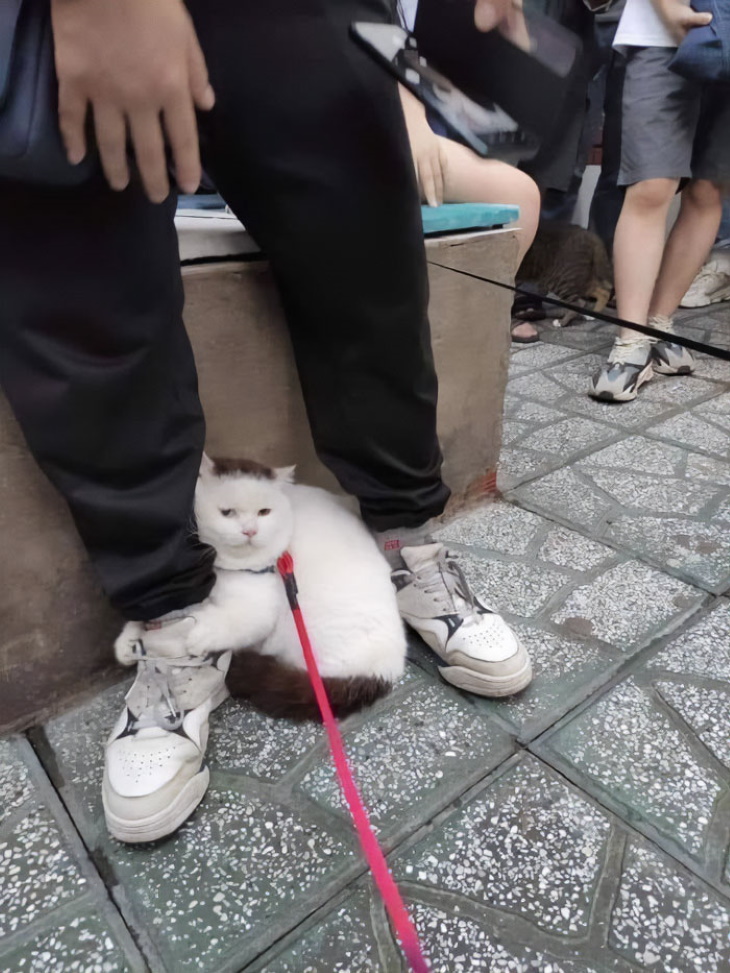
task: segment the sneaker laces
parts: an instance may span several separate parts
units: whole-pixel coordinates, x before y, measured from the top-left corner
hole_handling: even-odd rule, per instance
[[[184,710],[177,700],[174,684],[179,669],[189,667],[198,667],[210,664],[210,659],[187,656],[173,658],[151,657],[147,654],[142,640],[138,640],[131,649],[137,660],[137,675],[133,689],[143,692],[145,703],[138,715],[133,714],[129,729],[133,731],[150,728],[160,728],[171,733],[183,724]]]
[[[461,567],[456,560],[456,556],[443,549],[430,566],[418,572],[419,585],[425,593],[433,596],[440,608],[448,614],[457,613],[466,623],[479,621],[478,606]]]
[[[648,355],[650,348],[650,343],[648,339],[641,337],[642,338],[616,339],[609,355],[608,361],[609,365],[618,364],[638,365],[632,358],[639,349],[643,350],[646,349]]]

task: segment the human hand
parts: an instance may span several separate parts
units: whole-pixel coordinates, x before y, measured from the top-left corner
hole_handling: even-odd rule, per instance
[[[443,204],[447,162],[442,146],[442,141],[432,130],[427,120],[424,106],[405,88],[399,87],[413,161],[420,190],[422,195],[430,206],[436,207]]]
[[[690,29],[708,25],[712,20],[712,15],[708,13],[701,13],[693,10],[685,0],[654,0],[656,10],[675,40],[679,43],[683,41]]]
[[[194,192],[200,183],[201,173],[195,107],[208,111],[216,100],[208,79],[205,61],[190,18],[181,0],[51,0],[56,66],[59,85],[59,125],[70,163],[77,164],[86,154],[85,122],[90,106],[103,170],[112,189],[123,190],[128,185],[127,136],[129,132],[144,189],[152,202],[162,202],[169,192],[165,146],[165,135],[171,150],[178,183],[185,192]]]
[[[474,14],[475,24],[480,31],[487,32],[495,28],[517,46],[529,52],[531,44],[529,34],[522,7],[522,0],[476,0]]]

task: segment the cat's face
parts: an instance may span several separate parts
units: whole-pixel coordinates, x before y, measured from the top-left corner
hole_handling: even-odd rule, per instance
[[[199,477],[195,497],[195,511],[200,539],[215,548],[217,552],[241,559],[253,558],[258,562],[267,554],[272,562],[288,547],[293,528],[293,514],[289,499],[282,488],[284,483],[291,481],[291,470],[269,471],[270,476],[235,471],[219,473],[213,462],[206,458]]]

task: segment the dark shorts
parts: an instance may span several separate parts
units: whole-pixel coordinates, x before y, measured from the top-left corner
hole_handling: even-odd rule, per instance
[[[668,67],[676,49],[661,47],[627,47],[626,71],[623,91],[620,186],[654,178],[705,179],[720,183],[730,183],[730,85],[706,84],[690,81],[672,72]]]

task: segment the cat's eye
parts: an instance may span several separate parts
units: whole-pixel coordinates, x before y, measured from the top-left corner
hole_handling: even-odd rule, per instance
[[[267,516],[271,513],[271,509],[269,508],[263,508],[258,511],[258,516]]]
[[[223,517],[229,517],[233,515],[234,514],[234,510],[232,508],[224,509],[221,508],[220,511]]]

